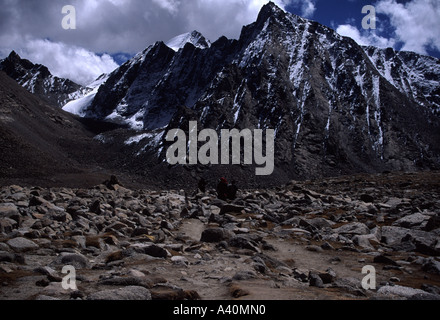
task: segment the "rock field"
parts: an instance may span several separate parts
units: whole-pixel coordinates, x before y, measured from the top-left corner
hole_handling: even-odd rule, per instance
[[[332,178],[316,181],[294,181],[284,186],[265,190],[240,190],[238,199],[230,203],[217,199],[214,190],[203,193],[185,195],[185,191],[129,190],[114,179],[90,189],[46,188],[25,188],[14,185],[0,188],[0,300],[44,300],[48,299],[119,300],[301,300],[394,299],[440,299],[440,172],[420,173],[389,173]],[[364,266],[373,266],[376,272],[376,289],[365,289],[361,281],[372,273],[362,273]],[[72,273],[62,273],[65,266],[74,266],[76,289],[64,289],[65,278]]]

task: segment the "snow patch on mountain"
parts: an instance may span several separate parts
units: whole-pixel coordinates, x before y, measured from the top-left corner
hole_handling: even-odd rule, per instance
[[[205,49],[210,47],[211,45],[210,41],[205,38],[202,34],[197,31],[192,31],[194,32],[185,33],[177,36],[173,38],[166,43],[167,46],[177,52],[178,51],[183,48],[188,43],[192,44],[196,47],[201,49]]]
[[[99,89],[108,79],[109,75],[103,74],[98,78],[86,87],[90,90],[86,93],[76,92],[71,96],[73,100],[67,103],[62,109],[65,111],[78,116],[83,117],[85,116],[85,110],[90,106],[99,90]]]

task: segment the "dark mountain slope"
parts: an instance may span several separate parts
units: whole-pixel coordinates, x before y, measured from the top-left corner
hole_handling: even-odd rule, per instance
[[[90,186],[104,181],[117,165],[118,157],[113,151],[105,148],[94,139],[94,134],[87,130],[85,125],[81,123],[79,119],[55,107],[50,106],[21,87],[4,73],[0,71],[0,184],[20,183],[33,185]]]
[[[35,64],[26,59],[22,59],[14,50],[8,57],[0,61],[0,70],[4,72],[27,90],[34,94],[47,103],[61,108],[68,102],[79,98],[91,90],[68,79],[65,79],[53,76],[46,66]]]
[[[146,134],[144,138],[131,145],[134,155],[148,163],[155,157],[159,163],[164,161],[168,144],[164,141],[166,131],[176,128],[187,130],[190,119],[198,122],[198,129],[210,128],[218,132],[222,129],[274,129],[276,133],[276,168],[274,177],[266,177],[271,180],[328,176],[360,172],[405,171],[439,168],[440,162],[440,123],[437,110],[438,92],[439,60],[414,54],[360,47],[353,39],[342,37],[331,29],[320,24],[283,11],[271,2],[263,7],[256,22],[244,27],[238,40],[219,39],[209,47],[200,49],[189,43],[176,52],[159,42],[151,46],[110,75],[109,79],[101,88],[86,113],[89,117],[126,123]],[[208,171],[221,171],[225,174],[237,175],[244,168],[243,176],[250,175],[246,168],[229,166],[222,169],[211,167]],[[200,166],[187,169],[201,171]]]

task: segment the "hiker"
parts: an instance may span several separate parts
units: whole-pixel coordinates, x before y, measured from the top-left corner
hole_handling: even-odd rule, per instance
[[[233,200],[235,200],[237,197],[238,188],[236,184],[236,181],[234,180],[231,185],[228,186],[228,191],[227,193],[228,199]]]
[[[198,186],[199,191],[203,193],[206,193],[206,189],[207,183],[205,179],[203,178],[202,177],[199,181]]]
[[[221,178],[219,184],[218,182],[217,188],[218,198],[225,201],[228,199],[228,183],[226,179],[227,178]]]

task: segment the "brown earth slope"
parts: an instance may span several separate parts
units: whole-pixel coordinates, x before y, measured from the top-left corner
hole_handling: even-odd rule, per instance
[[[105,180],[112,170],[108,169],[115,163],[118,158],[116,154],[93,139],[97,132],[92,129],[107,130],[100,124],[87,122],[54,107],[48,105],[38,98],[21,87],[4,73],[0,71],[0,184],[5,185],[12,183],[47,186],[92,186]]]

